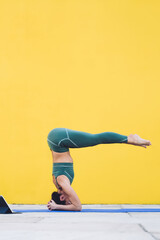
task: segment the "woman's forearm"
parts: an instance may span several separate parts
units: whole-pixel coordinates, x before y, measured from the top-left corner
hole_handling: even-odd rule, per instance
[[[81,211],[82,210],[82,206],[81,205],[77,206],[76,206],[72,204],[68,205],[64,205],[56,204],[55,210],[59,210],[72,211]]]

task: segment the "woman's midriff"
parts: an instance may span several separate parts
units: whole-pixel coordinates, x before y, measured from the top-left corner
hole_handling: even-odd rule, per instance
[[[73,163],[73,160],[71,156],[69,151],[67,152],[62,153],[54,152],[52,149],[52,153],[53,161],[54,163],[67,162]]]
[[[55,163],[68,162],[73,163],[73,160],[70,154],[70,152],[59,153],[55,152],[52,150],[52,152],[53,162]],[[55,178],[53,174],[53,182],[55,185],[58,190],[58,188],[57,183]]]

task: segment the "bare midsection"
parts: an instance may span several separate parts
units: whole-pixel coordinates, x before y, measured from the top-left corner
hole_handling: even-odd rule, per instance
[[[70,154],[70,152],[59,153],[52,151],[53,162],[55,163],[58,162],[56,163],[61,162],[73,162],[73,160]]]

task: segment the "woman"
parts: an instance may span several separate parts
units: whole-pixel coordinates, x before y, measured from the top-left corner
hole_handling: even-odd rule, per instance
[[[122,143],[126,144],[130,144],[140,146],[145,148],[151,144],[150,140],[145,140],[141,138],[135,134],[131,134],[128,136],[122,135],[112,132],[106,132],[95,134],[88,133],[69,129],[65,128],[55,128],[49,132],[47,140],[49,147],[52,152],[53,162],[53,182],[58,190],[59,191],[52,194],[52,199],[47,206],[49,210],[60,210],[77,211],[81,211],[82,208],[81,203],[76,193],[71,186],[74,177],[73,164],[73,160],[69,152],[69,148],[78,148],[94,146],[100,144]]]

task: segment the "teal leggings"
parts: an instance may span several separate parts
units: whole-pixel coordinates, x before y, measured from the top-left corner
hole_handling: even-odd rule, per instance
[[[127,143],[129,137],[112,132],[106,132],[95,134],[88,133],[80,131],[77,131],[65,128],[55,128],[49,132],[47,140],[49,146],[51,150],[61,153],[64,152],[68,152],[70,147],[71,148],[80,148],[94,146],[99,144],[120,143]],[[58,188],[59,186],[57,181],[57,177],[61,175],[65,175],[69,180],[71,185],[72,184],[74,176],[73,163],[53,163],[53,171],[52,173],[55,177],[57,184]]]
[[[62,153],[63,152],[68,152],[70,147],[71,148],[80,148],[94,146],[100,144],[123,143],[127,143],[128,139],[128,137],[124,135],[122,135],[112,132],[106,132],[95,134],[93,134],[85,132],[73,130],[66,128],[55,128],[49,132],[47,140],[50,149],[56,152]]]

